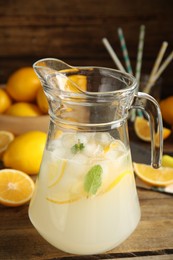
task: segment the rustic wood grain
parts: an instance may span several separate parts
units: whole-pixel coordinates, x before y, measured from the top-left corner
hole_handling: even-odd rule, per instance
[[[147,259],[152,260],[172,260],[173,259],[173,255],[172,254],[170,255],[165,256],[167,255],[164,256],[162,255],[163,256],[156,255],[158,256],[150,256],[150,258],[143,256],[145,257],[141,256],[143,257],[135,257],[135,260],[149,260]],[[126,260],[132,260],[132,258],[126,258]],[[118,260],[121,258],[112,258]],[[106,259],[109,260],[111,259]]]
[[[31,65],[35,60],[45,57],[56,57],[64,60],[74,65],[95,65],[112,67],[116,67],[104,47],[101,41],[102,37],[107,37],[113,46],[121,60],[123,62],[121,50],[117,33],[117,29],[120,25],[123,28],[134,71],[135,69],[137,48],[139,32],[139,28],[141,24],[146,24],[146,38],[144,48],[144,53],[143,72],[150,72],[153,64],[162,42],[165,40],[170,43],[166,54],[170,53],[173,47],[173,18],[172,14],[173,10],[173,4],[172,0],[152,0],[131,1],[111,0],[68,0],[64,1],[50,0],[25,1],[19,0],[5,0],[7,1],[0,0],[0,79],[2,84],[6,82],[11,72],[22,66]],[[167,94],[172,93],[171,87],[173,83],[171,73],[173,65],[170,65],[169,69],[164,74],[164,78]]]
[[[102,255],[91,256],[90,258],[80,257],[74,256],[63,252],[50,245],[39,235],[30,222],[28,216],[28,205],[16,208],[0,207],[0,218],[1,222],[0,229],[0,259],[45,259],[61,259],[66,256],[66,259],[106,259],[111,257],[111,259],[136,256],[140,257],[143,256],[154,256],[153,259],[172,259],[170,258],[160,258],[164,255],[173,255],[173,200],[171,196],[148,191],[144,191],[138,190],[140,200],[142,215],[140,223],[134,233],[123,243],[118,247]]]

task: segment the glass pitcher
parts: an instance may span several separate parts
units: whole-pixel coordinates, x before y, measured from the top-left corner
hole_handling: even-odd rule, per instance
[[[127,123],[128,113],[131,108],[143,109],[150,120],[152,141],[152,164],[155,168],[159,167],[162,154],[162,121],[157,103],[151,96],[137,91],[138,87],[136,79],[131,75],[107,68],[95,67],[72,67],[57,59],[44,59],[34,63],[34,70],[40,79],[49,103],[50,124],[47,141],[39,174],[37,179],[35,192],[29,207],[29,216],[31,221],[40,234],[52,245],[69,253],[85,255],[101,253],[116,247],[128,237],[136,228],[140,219],[140,208],[134,178],[131,155],[129,146],[128,129]],[[154,135],[158,131],[160,135],[160,147],[156,148]]]

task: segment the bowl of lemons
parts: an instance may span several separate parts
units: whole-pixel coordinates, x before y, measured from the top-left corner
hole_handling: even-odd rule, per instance
[[[49,121],[48,110],[48,103],[45,95],[39,80],[34,71],[32,67],[23,67],[13,72],[9,77],[6,84],[0,87],[0,130],[4,130],[9,131],[16,135],[24,133],[28,131],[37,130],[47,132],[48,128]]]

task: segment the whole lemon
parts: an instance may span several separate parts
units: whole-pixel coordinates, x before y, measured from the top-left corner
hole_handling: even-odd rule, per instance
[[[171,125],[173,125],[173,96],[170,96],[166,98],[162,100],[161,99],[160,106],[160,107],[163,119],[165,122]]]
[[[0,114],[4,113],[10,106],[12,102],[10,97],[9,96],[6,92],[5,90],[1,89],[0,90]]]
[[[171,155],[164,154],[162,157],[162,166],[165,167],[169,167],[173,168],[173,156],[169,156]]]
[[[6,112],[7,115],[16,116],[38,116],[42,114],[39,108],[34,104],[29,103],[25,102],[19,102],[15,103],[8,108]]]
[[[36,98],[37,104],[41,111],[45,114],[49,113],[48,112],[48,102],[45,94],[42,88],[40,88],[37,93],[37,97]]]
[[[7,82],[6,89],[9,94],[14,100],[19,101],[30,101],[28,102],[35,100],[38,89],[41,87],[41,84],[32,67],[24,67],[17,70],[9,77]]]
[[[16,137],[10,144],[5,152],[3,156],[3,162],[5,167],[9,167],[14,169],[23,171],[30,175],[34,174],[38,174],[40,166],[46,142],[47,135],[43,132],[39,131],[30,131]]]
[[[85,75],[72,75],[67,78],[69,79],[66,83],[66,88],[68,91],[77,92],[78,92],[78,91],[75,86],[75,84],[81,89],[84,91],[88,90],[87,89],[87,79]]]

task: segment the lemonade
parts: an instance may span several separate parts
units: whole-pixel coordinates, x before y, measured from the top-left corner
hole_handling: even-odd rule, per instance
[[[60,131],[56,140],[50,142],[48,147],[45,151],[40,173],[36,185],[36,189],[29,207],[29,215],[32,222],[38,231],[49,243],[62,250],[70,253],[79,254],[94,254],[103,252],[111,249],[118,245],[132,233],[138,224],[140,217],[140,212],[133,172],[130,152],[120,140],[116,140],[108,133],[101,132],[81,133],[64,133]]]

